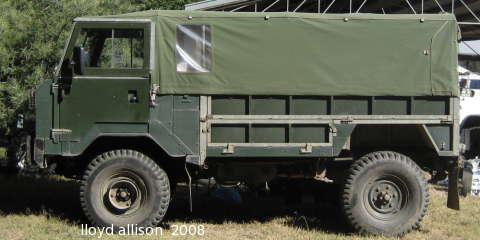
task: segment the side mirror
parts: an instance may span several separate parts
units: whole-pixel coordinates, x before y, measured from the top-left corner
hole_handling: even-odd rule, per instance
[[[24,127],[24,116],[23,114],[19,114],[17,117],[17,122],[16,127],[19,129],[23,129]]]
[[[83,75],[85,71],[86,62],[87,58],[84,48],[80,46],[75,46],[73,50],[73,62],[72,62],[74,70],[74,73],[78,75]]]

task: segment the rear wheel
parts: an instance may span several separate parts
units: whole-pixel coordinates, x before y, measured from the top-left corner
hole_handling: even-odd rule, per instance
[[[418,227],[426,212],[429,199],[427,183],[425,178],[420,168],[410,159],[404,155],[393,152],[384,151],[367,154],[352,164],[343,189],[342,201],[344,213],[348,220],[355,229],[361,233],[366,234],[401,236]]]
[[[80,193],[81,204],[87,218],[95,225],[101,227],[109,227],[113,225],[115,231],[128,226],[147,227],[154,227],[162,220],[167,210],[170,199],[170,189],[168,177],[164,170],[159,167],[154,161],[141,153],[131,150],[117,150],[104,153],[97,157],[89,164],[81,182]]]

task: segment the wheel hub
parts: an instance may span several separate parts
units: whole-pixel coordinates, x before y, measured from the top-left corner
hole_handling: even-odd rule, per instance
[[[107,206],[114,212],[124,212],[129,210],[133,208],[142,198],[142,194],[140,189],[138,185],[135,180],[127,177],[116,177],[111,179],[106,192],[108,195],[107,202]]]
[[[381,216],[386,217],[396,214],[400,210],[402,206],[402,191],[398,185],[394,181],[390,180],[383,179],[375,182],[372,185],[369,192],[368,201],[369,205],[373,211]]]

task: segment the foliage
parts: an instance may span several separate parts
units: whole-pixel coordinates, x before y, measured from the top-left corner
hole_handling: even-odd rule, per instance
[[[184,5],[193,0],[34,0],[1,0],[0,5],[2,12],[0,19],[0,80],[5,81],[0,84],[0,138],[8,132],[8,126],[13,123],[17,112],[24,112],[23,106],[28,97],[28,90],[35,87],[46,79],[51,79],[67,38],[74,18],[80,16],[90,16],[116,14],[151,9],[182,9]]]

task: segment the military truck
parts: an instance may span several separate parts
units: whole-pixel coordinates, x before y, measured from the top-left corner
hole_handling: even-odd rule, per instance
[[[111,16],[77,18],[54,78],[41,84],[35,92],[35,130],[31,145],[32,157],[28,162],[41,168],[52,168],[57,173],[81,180],[80,195],[81,205],[88,219],[97,226],[113,226],[117,229],[128,224],[155,226],[165,217],[176,183],[186,183],[190,186],[197,179],[214,178],[219,183],[242,182],[251,187],[267,184],[279,177],[311,179],[323,174],[341,188],[339,200],[346,218],[358,232],[370,234],[402,235],[418,227],[427,210],[430,195],[424,172],[448,172],[450,179],[448,207],[458,208],[459,110],[457,60],[458,29],[454,16],[449,14],[427,15],[325,14],[287,13],[248,13],[161,11],[156,10]]]

